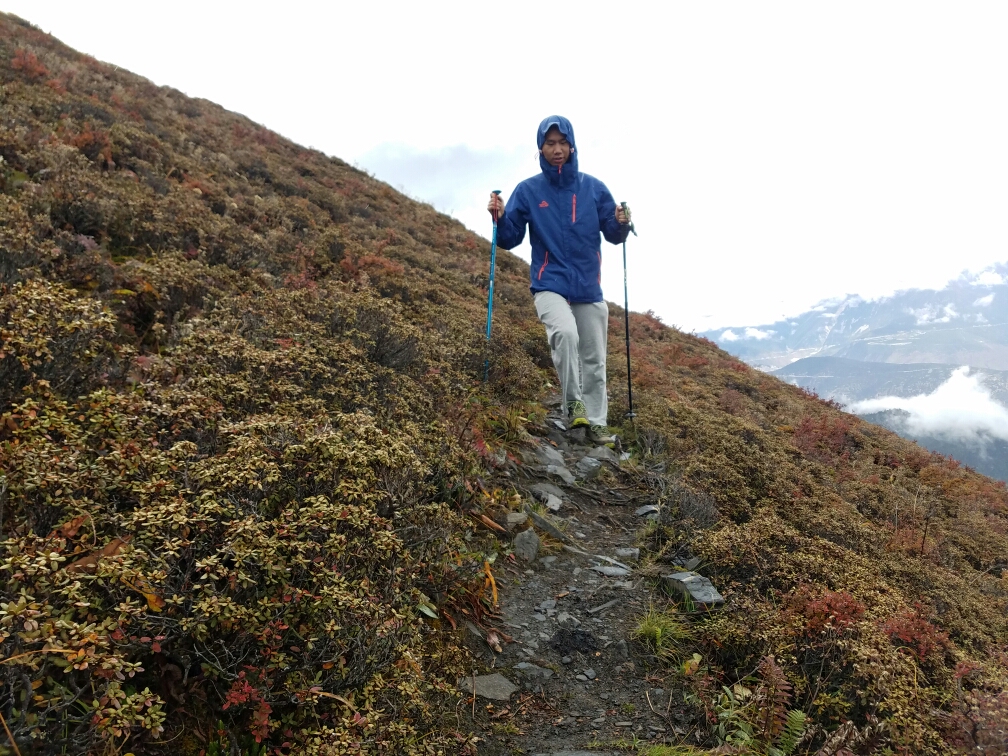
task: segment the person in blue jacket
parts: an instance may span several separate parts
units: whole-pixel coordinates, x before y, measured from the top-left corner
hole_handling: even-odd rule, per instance
[[[487,210],[498,218],[497,241],[501,248],[510,249],[522,243],[528,226],[532,251],[530,274],[532,292],[538,316],[545,327],[570,427],[587,427],[594,443],[612,443],[615,439],[607,427],[606,369],[608,310],[601,289],[601,236],[614,245],[624,242],[629,231],[629,219],[602,182],[578,169],[577,152],[572,124],[563,116],[549,116],[540,123],[537,135],[541,173],[519,183],[505,206],[500,196],[492,193]]]

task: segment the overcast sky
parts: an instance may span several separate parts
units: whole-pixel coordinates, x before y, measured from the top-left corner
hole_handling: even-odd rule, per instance
[[[631,309],[649,309],[686,330],[765,323],[800,312],[821,299],[852,293],[871,298],[909,287],[939,287],[964,270],[978,271],[1008,257],[1008,2],[820,2],[612,3],[437,2],[271,3],[0,0],[0,8],[18,14],[83,52],[246,115],[292,139],[355,163],[489,236],[486,195],[497,187],[509,195],[517,181],[536,172],[534,133],[540,118],[558,112],[574,122],[582,169],[605,181],[618,199],[630,202],[641,237],[629,240]],[[605,246],[603,284],[608,299],[622,301],[622,262],[619,248]]]

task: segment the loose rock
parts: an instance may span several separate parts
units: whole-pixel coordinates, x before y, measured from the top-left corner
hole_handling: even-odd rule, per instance
[[[550,464],[545,467],[545,472],[550,475],[557,477],[568,485],[575,485],[575,479],[572,473],[564,466]]]
[[[509,700],[511,695],[519,689],[500,673],[495,674],[464,678],[459,681],[459,687],[472,694],[493,700],[504,701]],[[475,692],[472,688],[475,681]]]
[[[600,573],[608,577],[625,577],[631,574],[631,571],[618,567],[606,565],[597,565],[590,568],[592,570]]]
[[[539,460],[540,464],[547,465],[552,465],[565,466],[565,460],[562,453],[547,443],[542,443],[536,449],[536,454]]]
[[[616,556],[621,559],[624,559],[628,561],[635,561],[639,560],[640,548],[617,548],[615,551]]]
[[[577,462],[576,469],[579,475],[586,480],[590,480],[596,477],[601,470],[602,463],[597,459],[590,456],[585,456]]]
[[[599,446],[589,452],[588,457],[596,459],[602,462],[609,462],[617,466],[619,463],[619,458],[616,453],[606,446]]]
[[[523,512],[508,512],[506,519],[506,523],[508,530],[513,530],[526,522],[528,518],[527,514]]]
[[[522,662],[514,665],[514,669],[525,676],[532,677],[540,677],[544,679],[548,679],[552,677],[554,673],[551,669],[541,667],[532,663],[526,662]]]
[[[708,579],[694,572],[679,572],[663,577],[670,589],[690,598],[698,605],[710,608],[723,607],[724,599]]]
[[[517,557],[527,562],[532,562],[535,558],[540,546],[540,540],[533,528],[529,528],[515,536],[513,543],[514,547],[514,552]]]
[[[546,482],[539,482],[529,487],[529,490],[541,500],[545,503],[550,495],[562,499],[564,495],[563,491],[553,484]]]

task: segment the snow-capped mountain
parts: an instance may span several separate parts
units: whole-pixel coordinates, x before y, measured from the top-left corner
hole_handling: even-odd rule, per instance
[[[879,300],[867,300],[854,296],[823,302],[799,316],[765,325],[725,328],[702,333],[727,351],[764,370],[776,370],[804,357],[817,356],[843,357],[864,362],[904,363],[934,363],[959,366],[964,365],[995,370],[1008,370],[1008,267],[1007,263],[973,276],[963,276],[939,290],[907,290]]]

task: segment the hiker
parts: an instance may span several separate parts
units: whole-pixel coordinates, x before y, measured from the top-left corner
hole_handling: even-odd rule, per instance
[[[570,428],[588,427],[588,437],[596,444],[613,444],[616,438],[607,426],[606,370],[608,311],[601,289],[601,233],[610,244],[622,244],[629,231],[629,218],[600,180],[579,171],[573,128],[567,118],[551,115],[540,123],[537,135],[541,173],[518,184],[505,206],[499,194],[492,194],[487,210],[498,218],[497,241],[502,248],[513,249],[523,241],[528,224],[532,249],[531,288],[539,320],[544,324],[555,367],[560,378],[562,399]]]

